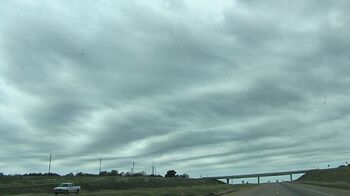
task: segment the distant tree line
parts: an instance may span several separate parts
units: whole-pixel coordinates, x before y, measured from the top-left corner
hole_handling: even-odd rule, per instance
[[[42,173],[38,172],[40,173],[35,173],[19,174],[13,174],[5,175],[4,173],[0,173],[0,177],[5,176],[60,176],[59,174],[53,173]]]
[[[144,172],[138,172],[134,173],[130,172],[118,172],[118,170],[113,170],[109,171],[102,171],[98,174],[93,174],[81,172],[75,173],[77,174],[71,173],[73,172],[63,175],[62,175],[55,173],[37,173],[19,174],[15,174],[5,175],[4,173],[0,173],[0,177],[5,176],[111,176],[130,177],[156,177],[163,177],[162,175],[152,175],[154,174],[149,175]],[[164,177],[176,177],[185,178],[189,178],[189,176],[187,174],[177,175],[175,170],[168,170]]]

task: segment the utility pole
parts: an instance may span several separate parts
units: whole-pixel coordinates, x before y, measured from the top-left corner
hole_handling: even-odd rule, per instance
[[[101,170],[102,158],[100,158],[99,163],[99,174],[101,174]]]
[[[133,162],[132,168],[132,172],[130,173],[134,174],[134,169],[135,163]]]
[[[52,173],[51,172],[51,166],[52,154],[50,154],[49,161],[49,170],[48,174]]]
[[[152,161],[152,175],[156,174],[155,173],[155,168],[154,161]]]

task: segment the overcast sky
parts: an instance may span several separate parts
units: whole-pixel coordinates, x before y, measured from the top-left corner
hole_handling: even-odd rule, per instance
[[[129,171],[135,161],[135,171],[149,170],[154,160],[158,172],[163,175],[169,168],[196,177],[204,174],[209,176],[323,167],[329,164],[340,164],[350,160],[350,26],[350,1],[293,1],[287,0],[265,1],[256,0],[186,1],[155,0],[149,1],[72,1],[8,0],[0,3],[0,172],[11,173],[47,172],[49,153],[53,154],[52,171],[61,174],[78,171],[98,173],[99,158],[101,157],[103,170]]]

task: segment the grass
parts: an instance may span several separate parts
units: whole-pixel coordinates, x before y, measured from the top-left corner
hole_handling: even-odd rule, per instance
[[[350,183],[350,167],[339,167],[341,168],[337,168],[318,170],[312,171],[307,173],[298,179],[300,181],[310,181],[329,182],[334,182],[339,181],[346,182]]]
[[[342,182],[330,182],[326,183],[326,182],[308,181],[302,181],[303,184],[307,184],[321,186],[333,188],[337,188],[342,189],[350,190],[350,183]]]
[[[123,196],[127,195],[136,196],[217,196],[222,195],[243,189],[249,187],[246,185],[232,185],[222,184],[220,185],[200,185],[188,187],[172,187],[150,188],[143,188],[120,190],[104,190],[96,192],[86,192],[78,195],[83,196]],[[43,196],[48,194],[24,194],[23,196]]]
[[[87,195],[91,196],[96,195],[104,195],[108,196],[115,195],[219,195],[224,192],[233,191],[248,187],[248,185],[238,185],[234,186],[225,184],[219,181],[213,180],[178,178],[143,177],[134,177],[98,176],[58,177],[36,176],[8,176],[4,177],[0,177],[0,195],[12,195],[16,194],[29,195],[47,195],[48,193],[52,193],[54,187],[63,182],[72,182],[82,187],[82,195]]]
[[[312,171],[305,174],[301,177],[297,180],[302,183],[316,185],[330,187],[345,189],[350,190],[350,167],[339,167],[341,168],[336,168]]]

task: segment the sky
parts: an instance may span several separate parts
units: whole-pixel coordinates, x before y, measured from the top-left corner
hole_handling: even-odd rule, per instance
[[[127,0],[115,1],[79,0],[75,1],[9,0],[0,3],[0,172],[7,174],[38,172],[48,172],[48,158],[52,154],[52,172],[61,174],[80,172],[97,173],[101,157],[103,170],[129,171],[134,161],[136,171],[149,171],[154,161],[157,173],[164,175],[170,168],[194,177],[227,175],[328,167],[350,162],[350,26],[350,1],[282,0],[227,0],[213,1],[209,0],[173,1],[168,0],[134,1]]]

